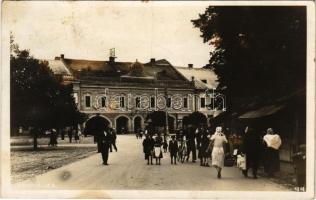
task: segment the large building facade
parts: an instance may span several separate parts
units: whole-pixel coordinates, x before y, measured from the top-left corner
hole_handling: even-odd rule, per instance
[[[89,60],[67,59],[62,55],[53,60],[49,61],[49,65],[55,73],[63,76],[64,82],[73,84],[74,98],[79,110],[88,115],[88,119],[84,124],[84,126],[91,122],[97,116],[102,117],[106,123],[115,128],[119,132],[134,132],[145,127],[147,122],[146,118],[149,113],[156,111],[165,111],[168,115],[168,126],[170,133],[182,126],[183,119],[193,112],[198,111],[209,117],[217,114],[222,111],[216,111],[210,106],[214,100],[214,96],[210,90],[216,87],[216,77],[212,71],[203,69],[194,69],[191,64],[187,69],[183,67],[174,67],[165,59],[159,60],[151,59],[148,63],[132,62],[116,62],[114,56],[110,56],[109,61],[93,61]],[[224,111],[225,100],[220,94],[218,99],[222,102]],[[186,72],[188,68],[190,72]]]

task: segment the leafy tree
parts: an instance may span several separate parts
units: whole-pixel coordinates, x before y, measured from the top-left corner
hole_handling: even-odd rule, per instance
[[[55,76],[48,66],[48,62],[42,62],[30,56],[29,50],[19,50],[18,45],[14,44],[13,37],[11,37],[10,73],[11,77],[11,91],[10,95],[11,99],[11,130],[18,126],[31,127],[36,130],[32,131],[34,138],[34,148],[37,149],[37,138],[41,131],[51,128],[59,129],[68,126],[72,126],[83,122],[86,116],[78,111],[72,95],[72,85],[62,85],[62,79]]]
[[[186,119],[183,123],[186,125],[192,124],[190,125],[198,126],[202,124],[202,125],[206,125],[207,123],[207,117],[202,113],[197,111],[192,113],[186,118]]]
[[[150,113],[149,113],[146,118],[146,120],[151,119],[151,126],[156,127],[164,127],[166,124],[166,113],[163,111],[155,111]],[[168,120],[169,122],[173,120],[173,118],[169,116],[168,115]]]
[[[272,100],[301,88],[305,88],[306,76],[306,7],[300,6],[241,6],[237,7],[225,6],[221,6],[215,7],[211,6],[206,9],[204,13],[199,15],[198,19],[192,20],[193,25],[201,31],[203,40],[213,46],[216,49],[210,53],[210,58],[209,62],[205,67],[214,70],[218,77],[219,84],[217,89],[222,91],[226,96],[228,109],[232,109],[237,110],[252,102],[263,103]]]

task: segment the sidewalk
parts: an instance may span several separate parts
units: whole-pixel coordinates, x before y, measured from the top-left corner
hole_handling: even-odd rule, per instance
[[[294,190],[295,186],[296,186],[295,173],[294,171],[293,164],[288,162],[281,161],[280,164],[280,172],[276,173],[275,174],[273,178],[269,178],[270,180],[274,182],[282,185],[289,188],[289,189]],[[264,171],[263,167],[261,167],[258,171],[259,175],[268,178]]]

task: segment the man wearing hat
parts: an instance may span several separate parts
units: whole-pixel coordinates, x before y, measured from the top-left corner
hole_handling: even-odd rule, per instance
[[[108,129],[107,127],[104,131],[100,134],[99,139],[100,150],[102,155],[103,165],[108,165],[108,161],[109,149],[112,144],[112,138],[109,127]]]

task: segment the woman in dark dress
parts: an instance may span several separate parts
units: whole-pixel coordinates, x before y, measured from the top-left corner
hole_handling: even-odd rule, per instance
[[[265,148],[264,151],[264,169],[268,176],[273,177],[275,172],[276,172],[280,171],[280,167],[279,148],[282,143],[280,136],[277,134],[275,134],[272,128],[268,128],[267,130],[267,134],[265,135],[263,139]]]
[[[207,136],[206,132],[204,132],[201,136],[200,141],[200,145],[199,149],[198,156],[200,160],[200,166],[209,166],[207,162],[207,158],[208,156],[207,151],[210,141],[208,137]]]
[[[145,160],[148,160],[147,165],[149,165],[149,160],[152,166],[153,163],[152,160],[154,144],[155,142],[152,137],[152,136],[147,134],[144,140],[143,141],[143,151],[145,155]]]
[[[262,144],[260,136],[250,127],[248,125],[245,130],[245,132],[242,139],[242,143],[241,152],[246,155],[246,170],[242,171],[244,176],[248,178],[248,171],[251,167],[253,174],[253,178],[257,180],[257,170],[259,165],[262,149]]]
[[[161,158],[163,158],[162,149],[161,150],[162,142],[162,137],[158,134],[159,135],[155,138],[154,149],[154,156],[156,160],[156,165],[160,165],[161,164],[160,160],[161,162]]]

